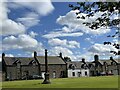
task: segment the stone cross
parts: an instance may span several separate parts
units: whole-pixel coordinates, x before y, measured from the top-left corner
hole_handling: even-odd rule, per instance
[[[44,84],[50,84],[49,76],[48,69],[48,65],[47,54],[47,50],[45,48],[45,75],[44,73],[45,77],[45,78],[43,82],[41,83]]]

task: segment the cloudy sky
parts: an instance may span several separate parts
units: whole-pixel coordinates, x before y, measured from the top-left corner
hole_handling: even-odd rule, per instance
[[[0,20],[3,22],[0,22],[0,26],[1,30],[0,29],[1,46],[2,44],[0,51],[5,53],[7,57],[8,56],[12,56],[11,57],[15,56],[20,57],[30,57],[32,56],[34,51],[38,51],[38,55],[44,55],[44,49],[48,49],[48,54],[51,55],[59,55],[60,52],[63,52],[63,56],[67,56],[71,58],[73,60],[81,60],[81,58],[85,58],[88,62],[89,61],[93,60],[93,55],[98,54],[99,54],[101,59],[110,58],[108,57],[112,56],[114,56],[108,52],[112,50],[117,50],[111,46],[107,45],[103,45],[103,41],[108,41],[117,42],[117,38],[108,38],[107,35],[114,33],[114,30],[112,30],[108,27],[102,27],[96,30],[93,30],[82,24],[84,21],[88,21],[89,22],[93,21],[103,13],[101,12],[96,13],[94,17],[88,19],[87,17],[85,20],[78,19],[76,17],[75,11],[72,11],[68,6],[71,2],[50,2],[50,0],[46,0],[46,2],[34,2],[31,0],[26,0],[29,2],[25,2],[23,1],[19,2],[16,0],[10,0],[13,2],[8,2],[8,1],[0,3],[0,8],[2,8],[0,12]],[[71,4],[76,4],[76,2],[72,2],[73,3]],[[116,19],[116,16],[112,17]]]

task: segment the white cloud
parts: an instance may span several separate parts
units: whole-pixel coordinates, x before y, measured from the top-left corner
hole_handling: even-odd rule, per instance
[[[39,35],[35,32],[33,31],[32,31],[28,34],[32,37],[35,38],[35,36]]]
[[[70,48],[80,48],[80,43],[79,43],[76,41],[69,41],[65,39],[63,40],[61,40],[57,38],[52,38],[54,39],[49,39],[48,43],[52,46],[60,46]]]
[[[0,7],[3,9],[0,9],[1,13],[0,16],[0,20],[3,22],[0,22],[0,29],[3,29],[1,30],[0,31],[0,35],[16,35],[25,33],[26,29],[28,29],[30,27],[34,26],[38,24],[40,20],[39,21],[39,17],[47,15],[51,13],[54,9],[54,8],[50,0],[47,0],[47,2],[34,2],[33,0],[29,0],[26,2],[19,1],[21,2],[19,2],[15,0],[12,0],[9,2],[10,1],[6,2],[0,2]],[[8,18],[8,8],[12,8],[16,9],[23,8],[27,8],[31,11],[30,12],[26,14],[22,17],[17,19],[18,22],[15,21]],[[11,5],[13,6],[8,6]]]
[[[11,20],[11,19],[7,19],[3,21],[2,24],[2,30],[0,31],[0,35],[13,35],[25,33],[25,29],[24,25],[20,24],[22,23],[17,23]]]
[[[0,30],[1,28],[0,33],[0,35],[11,35],[16,34],[14,35],[19,34],[20,34],[25,32],[25,28],[24,25],[23,25],[20,23],[18,23],[10,19],[8,19],[8,11],[7,4],[4,2],[0,2],[0,7],[3,9],[0,9],[1,10],[0,19],[1,20],[0,25]]]
[[[24,51],[30,54],[34,52],[35,50],[38,54],[39,55],[44,55],[44,50],[45,50],[43,45],[40,41],[35,47],[28,47],[23,49]]]
[[[51,52],[48,54],[53,55],[57,55],[58,56],[60,52],[62,53],[63,57],[67,56],[68,57],[72,57],[73,55],[73,53],[70,49],[59,46],[55,46],[57,47],[52,47],[49,52]]]
[[[60,37],[64,37],[66,36],[69,37],[67,36],[71,37],[75,37],[82,36],[84,34],[80,32],[71,33],[67,33],[62,31],[59,31],[55,32],[51,32],[42,36],[45,38],[49,38],[47,39],[51,38]]]
[[[44,51],[43,53],[44,48],[42,43],[37,41],[37,40],[28,35],[24,34],[20,34],[22,35],[18,35],[18,37],[12,36],[5,37],[3,40],[3,41],[2,45],[3,43],[2,47],[3,51],[7,50],[11,50],[15,49],[22,50],[28,53],[30,53],[36,51],[41,55],[43,55]]]
[[[55,21],[61,25],[67,25],[69,29],[70,28],[74,28],[69,30],[73,31],[71,32],[75,31],[79,31],[89,34],[93,34],[94,35],[99,34],[97,35],[104,34],[110,32],[110,28],[101,27],[95,30],[91,29],[87,26],[83,25],[83,22],[90,22],[94,21],[98,16],[99,18],[102,13],[103,12],[99,12],[95,14],[95,16],[89,18],[83,19],[79,19],[75,18],[77,17],[75,13],[77,12],[76,11],[72,11],[68,12],[65,16],[61,16]]]
[[[4,3],[2,1],[0,2],[0,7],[1,9],[0,10],[1,13],[0,13],[0,21],[2,21],[7,18],[7,12],[8,12],[8,10],[5,3]],[[1,22],[0,23],[1,23]],[[1,25],[1,24],[0,24]]]
[[[5,37],[3,40],[3,50],[16,49],[22,49],[30,47],[34,47],[37,46],[38,43],[37,40],[36,40],[28,35],[23,34],[21,35],[17,36],[19,37],[11,36]]]
[[[86,52],[75,56],[77,61],[81,61],[83,57],[85,60],[86,61],[92,61],[94,58],[94,54],[90,52]]]
[[[95,44],[88,49],[88,51],[94,53],[102,55],[111,55],[110,52],[111,51],[119,51],[111,45],[106,45],[95,43],[97,44]]]
[[[40,20],[39,19],[39,15],[35,13],[31,12],[32,13],[27,13],[24,17],[20,18],[17,19],[17,21],[21,23],[27,28],[29,28],[38,24],[39,24]]]
[[[62,25],[64,26],[60,29],[59,29],[60,31],[49,32],[48,34],[42,36],[45,38],[53,38],[57,37],[72,36],[72,37],[75,36],[73,37],[82,36],[84,32],[86,34],[99,35],[104,34],[110,32],[110,28],[101,27],[96,30],[94,30],[90,28],[87,26],[83,25],[83,22],[91,22],[93,21],[103,13],[101,12],[97,12],[99,13],[95,14],[95,16],[88,18],[84,19],[86,20],[80,19],[75,18],[77,17],[75,13],[77,12],[75,11],[71,11],[69,12],[64,16],[59,16],[59,18],[57,18],[56,22],[61,25]]]
[[[84,39],[92,44],[94,44],[94,41],[90,38],[86,38]]]
[[[12,54],[5,54],[6,57],[14,57],[14,55]]]
[[[54,46],[56,47],[51,47],[49,53],[49,55],[57,55],[58,56],[60,52],[62,53],[63,57],[70,57],[72,61],[81,61],[82,58],[85,58],[87,60],[85,61],[89,61],[93,60],[93,56],[94,58],[93,53],[89,52],[83,54],[79,54],[81,53],[76,51],[77,54],[76,54],[72,51],[70,49],[59,46]]]
[[[43,16],[47,15],[53,11],[54,10],[54,6],[52,4],[50,0],[44,0],[37,2],[36,2],[33,0],[27,0],[27,2],[26,2],[23,0],[18,1],[20,0],[11,0],[10,3],[11,1],[13,6],[14,5],[13,7],[11,5],[11,8],[18,8],[24,7],[30,9],[34,12],[38,13],[38,14]],[[15,7],[17,6],[13,4],[16,4],[19,6],[17,7]]]

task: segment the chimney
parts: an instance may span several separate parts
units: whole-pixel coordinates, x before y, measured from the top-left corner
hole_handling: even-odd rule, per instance
[[[82,58],[82,62],[85,63],[85,58]]]
[[[111,55],[110,60],[114,61],[112,60],[114,60],[112,56]]]
[[[60,51],[59,56],[60,57],[62,58],[62,53]]]
[[[5,56],[5,53],[2,53],[2,58],[6,57]]]
[[[94,58],[95,61],[98,61],[99,60],[99,56],[97,55],[95,55]]]
[[[34,57],[37,57],[37,53],[38,52],[34,51]]]

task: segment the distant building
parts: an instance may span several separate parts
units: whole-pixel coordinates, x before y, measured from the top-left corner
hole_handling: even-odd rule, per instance
[[[67,64],[68,71],[67,69],[68,73],[68,77],[88,77],[89,75],[89,68],[86,62],[85,63],[85,59],[82,59],[82,61],[74,61],[66,62]]]
[[[48,56],[48,69],[50,76],[50,78],[57,78],[74,77],[82,77],[95,76],[112,75],[120,75],[120,59],[113,59],[111,56],[109,60],[99,60],[99,56],[97,55],[94,56],[94,61],[92,62],[86,62],[85,59],[82,59],[82,61],[71,61],[69,57],[64,58],[63,59],[62,54],[61,52],[59,56]],[[2,55],[2,80],[14,80],[29,79],[29,77],[34,75],[38,75],[44,78],[45,68],[45,57],[43,56],[37,56],[37,52],[34,52],[34,57],[6,57],[4,53]],[[1,70],[1,66],[0,68]],[[1,75],[1,71],[0,73]]]
[[[111,75],[120,75],[120,59],[113,59],[111,56],[109,60],[99,60],[99,56],[97,55],[94,56],[94,61],[92,62],[86,62],[85,59],[82,59],[82,61],[70,61],[66,62],[67,64],[68,77],[81,77],[92,76],[96,76]]]
[[[17,80],[22,79],[24,78],[29,79],[30,76],[37,75],[42,76],[44,79],[45,67],[45,57],[43,56],[37,56],[37,54],[38,53],[34,52],[34,57],[5,57],[5,55],[3,52],[2,57],[2,67],[3,77],[4,75],[3,80]],[[67,72],[66,64],[60,56],[48,56],[48,67],[50,75],[50,78],[62,78],[67,77],[67,73],[66,70]]]
[[[90,74],[90,76],[94,76],[107,75],[120,75],[120,59],[113,59],[111,56],[109,60],[99,60],[99,56],[97,55],[94,56],[94,61],[89,64]]]

